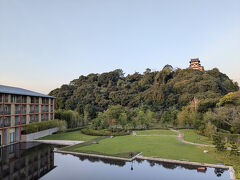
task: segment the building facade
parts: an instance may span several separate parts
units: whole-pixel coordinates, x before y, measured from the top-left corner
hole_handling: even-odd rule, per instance
[[[21,141],[21,135],[22,127],[27,124],[35,122],[39,122],[43,121],[52,120],[54,119],[54,104],[55,99],[54,97],[35,92],[19,88],[12,87],[0,85],[0,146],[7,145],[17,142]]]
[[[190,62],[190,66],[189,67],[190,69],[194,69],[202,71],[204,71],[204,67],[202,66],[201,66],[199,58],[194,58],[196,59],[191,59]]]

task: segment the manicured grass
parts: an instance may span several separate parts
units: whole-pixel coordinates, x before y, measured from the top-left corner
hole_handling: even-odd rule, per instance
[[[170,130],[164,130],[158,129],[160,130],[150,130],[136,131],[136,134],[139,135],[177,135],[177,133]]]
[[[97,136],[93,136],[82,134],[80,130],[76,130],[78,131],[67,132],[55,134],[41,138],[39,139],[42,140],[70,140],[87,141],[97,138]]]
[[[196,130],[190,129],[181,129],[183,130],[179,130],[184,133],[184,140],[195,143],[202,144],[211,145],[212,143],[212,142],[208,137],[202,136],[198,134],[197,134]]]
[[[216,163],[220,161],[215,160],[212,156],[206,153],[202,153],[204,151],[196,146],[179,142],[176,137],[162,136],[134,136],[128,135],[130,136],[123,136],[111,138],[107,138],[100,141],[99,140],[99,144],[93,144],[85,146],[80,145],[76,145],[71,147],[64,148],[63,150],[88,153],[100,154],[109,155],[115,155],[128,154],[132,152],[136,153],[141,151],[143,156],[152,157],[157,157],[169,159],[181,160],[185,160],[197,162]]]

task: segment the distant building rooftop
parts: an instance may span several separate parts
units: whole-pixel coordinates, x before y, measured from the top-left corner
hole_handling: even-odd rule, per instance
[[[54,98],[56,97],[50,96],[43,94],[28,90],[20,88],[8,86],[2,85],[0,85],[0,93],[12,94],[21,95],[32,96],[43,97],[50,98]]]

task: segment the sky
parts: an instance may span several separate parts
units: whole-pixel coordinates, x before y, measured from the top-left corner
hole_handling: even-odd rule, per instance
[[[82,75],[86,75],[90,73],[98,73],[107,72],[117,69],[123,69],[126,75],[136,72],[143,73],[147,67],[153,70],[161,70],[166,63],[179,68],[188,68],[190,58],[200,58],[202,64],[206,70],[217,67],[221,71],[240,84],[240,0],[113,0],[0,0],[0,84],[24,88],[47,94],[52,90],[66,84]]]

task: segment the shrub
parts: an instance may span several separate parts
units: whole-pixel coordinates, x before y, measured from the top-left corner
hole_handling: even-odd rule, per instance
[[[214,135],[213,136],[213,143],[218,151],[224,151],[226,149],[224,145],[225,145],[224,140],[223,142],[223,138],[219,133]]]
[[[63,130],[66,126],[66,122],[64,121],[55,119],[55,120],[44,121],[40,122],[36,122],[29,124],[25,125],[24,127],[23,134],[27,134],[34,133],[40,131],[46,130],[52,128],[58,127],[60,129],[58,130]]]
[[[87,129],[83,129],[80,131],[84,134],[96,136],[121,136],[128,135],[131,133],[128,131],[118,130],[112,131],[104,129],[105,130],[97,130],[86,128]]]

